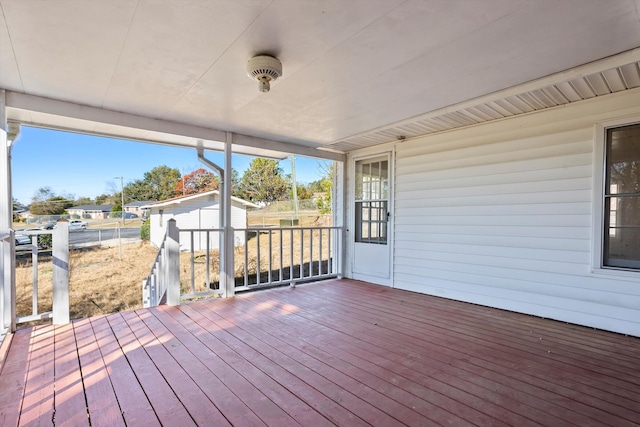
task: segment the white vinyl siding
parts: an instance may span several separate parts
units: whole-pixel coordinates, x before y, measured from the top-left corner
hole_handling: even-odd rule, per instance
[[[595,273],[592,265],[594,234],[593,220],[594,160],[594,125],[600,121],[640,113],[640,91],[633,90],[623,94],[611,95],[528,115],[411,140],[396,144],[394,211],[391,216],[394,223],[393,286],[399,288],[552,318],[640,336],[640,274],[623,277]]]

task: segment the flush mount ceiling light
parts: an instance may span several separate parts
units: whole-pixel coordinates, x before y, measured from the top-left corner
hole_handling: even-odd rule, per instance
[[[282,76],[282,64],[277,58],[266,55],[259,55],[249,59],[247,63],[247,73],[250,78],[258,81],[259,85],[259,90],[262,92],[269,92],[270,88],[270,82],[273,81]]]

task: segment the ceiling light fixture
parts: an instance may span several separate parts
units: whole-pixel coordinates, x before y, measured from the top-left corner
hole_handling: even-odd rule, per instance
[[[269,92],[270,88],[270,82],[273,81],[282,76],[282,64],[277,58],[266,55],[259,55],[249,59],[247,63],[247,74],[252,79],[258,80],[259,86],[259,90],[262,92]]]

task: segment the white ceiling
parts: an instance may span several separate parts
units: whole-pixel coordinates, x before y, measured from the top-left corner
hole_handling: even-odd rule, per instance
[[[407,120],[454,105],[629,50],[640,47],[640,0],[217,0],[55,0],[0,0],[0,89],[68,102],[61,106],[80,105],[152,119],[312,147],[325,147],[343,151],[384,142],[406,133]],[[137,126],[102,122],[89,116],[65,117],[63,112],[39,111],[26,106],[7,109],[9,118],[31,123],[185,145],[191,142],[133,129]],[[275,55],[283,62],[283,77],[272,84],[271,92],[263,94],[245,74],[246,59],[260,52]],[[246,150],[256,152],[258,142]]]

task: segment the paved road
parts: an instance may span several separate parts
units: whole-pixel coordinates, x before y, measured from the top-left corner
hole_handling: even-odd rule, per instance
[[[69,241],[70,247],[80,248],[78,247],[96,246],[101,243],[105,244],[116,244],[118,235],[114,229],[88,229],[86,230],[71,231],[69,234]],[[130,240],[140,238],[140,228],[135,228],[120,228],[120,238]],[[16,245],[16,253],[23,255],[27,252],[31,252],[31,247],[27,245]]]
[[[89,229],[85,230],[70,231],[69,236],[69,241],[70,245],[82,245],[92,243],[98,244],[99,242],[118,238],[117,233],[115,229]],[[120,237],[124,239],[136,238],[140,238],[140,228],[120,228]]]

